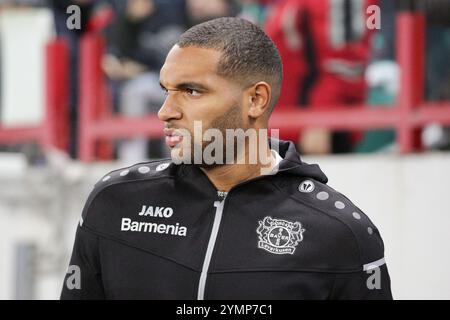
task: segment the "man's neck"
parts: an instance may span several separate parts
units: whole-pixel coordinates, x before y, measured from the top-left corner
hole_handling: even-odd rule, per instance
[[[233,187],[238,184],[262,175],[264,172],[268,172],[275,166],[276,160],[267,144],[267,152],[265,153],[266,157],[263,159],[258,159],[257,164],[249,164],[247,160],[245,164],[233,163],[210,168],[201,168],[218,191],[228,192]],[[246,154],[245,159],[248,159],[248,147],[246,147]]]

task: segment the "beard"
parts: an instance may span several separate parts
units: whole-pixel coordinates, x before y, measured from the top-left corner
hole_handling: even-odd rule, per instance
[[[190,131],[190,139],[183,139],[180,147],[172,149],[171,154],[172,158],[175,162],[192,164],[201,168],[209,169],[226,164],[230,159],[230,156],[227,157],[227,152],[229,153],[233,152],[233,161],[235,161],[239,151],[238,144],[232,140],[228,141],[226,133],[227,129],[235,130],[238,129],[243,129],[242,109],[240,105],[235,105],[228,110],[228,111],[212,120],[208,128],[202,128],[202,132],[195,132]],[[211,155],[214,158],[218,160],[212,163],[206,163],[203,156],[208,145],[212,144],[216,141],[205,141],[204,136],[204,132],[210,129],[215,129],[222,137],[222,142],[217,148],[212,150]],[[201,150],[201,159],[200,163],[195,157],[195,152],[197,152]],[[219,147],[223,150],[221,154],[217,155],[216,152]],[[201,144],[199,144],[198,137],[195,139],[195,135],[201,135]],[[232,150],[229,150],[231,143],[233,146]],[[188,150],[188,152],[183,151]]]

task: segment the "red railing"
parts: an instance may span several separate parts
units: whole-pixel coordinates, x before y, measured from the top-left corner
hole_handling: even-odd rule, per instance
[[[58,39],[51,42],[45,47],[45,118],[39,125],[33,126],[17,126],[5,127],[0,125],[0,144],[7,145],[34,142],[40,145],[45,149],[52,148],[57,148],[67,152],[68,148],[68,139],[69,135],[68,126],[68,85],[69,87],[68,75],[69,61],[67,44],[62,39]]]
[[[307,127],[324,127],[332,129],[360,129],[393,128],[396,132],[400,153],[408,153],[421,150],[419,130],[426,124],[432,122],[450,125],[450,102],[444,103],[425,103],[423,98],[425,21],[423,15],[419,12],[400,12],[397,16],[397,32],[396,36],[397,50],[397,61],[401,70],[400,91],[395,105],[386,107],[365,106],[358,108],[347,109],[343,106],[335,106],[334,111],[312,111],[305,109],[299,109],[291,111],[278,111],[273,114],[269,123],[271,128],[277,128],[281,131],[298,131]],[[92,161],[100,158],[107,158],[110,150],[107,143],[115,139],[137,136],[156,137],[161,137],[163,125],[155,115],[133,118],[112,115],[109,111],[109,105],[106,98],[108,94],[105,86],[105,79],[100,67],[100,60],[104,50],[102,38],[97,35],[89,35],[84,38],[81,47],[81,95],[79,131],[79,158],[84,161]],[[98,141],[103,141],[103,149],[97,147]]]

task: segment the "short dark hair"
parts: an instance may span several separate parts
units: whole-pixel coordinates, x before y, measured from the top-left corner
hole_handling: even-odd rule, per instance
[[[282,63],[278,50],[272,40],[267,36],[263,30],[254,24],[244,19],[233,17],[224,17],[211,20],[205,22],[194,26],[181,35],[177,44],[181,48],[190,46],[217,50],[222,53],[218,66],[218,74],[232,80],[242,82],[243,85],[250,85],[259,81],[266,81],[272,86],[272,100],[269,106],[269,111],[272,111],[279,97],[281,89],[282,73]]]

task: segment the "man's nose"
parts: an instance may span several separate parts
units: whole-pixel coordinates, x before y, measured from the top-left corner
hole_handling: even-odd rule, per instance
[[[177,107],[170,94],[168,94],[163,104],[158,112],[158,117],[161,121],[165,121],[165,122],[176,119],[177,120],[181,118],[182,117],[182,113],[181,113],[179,108]]]

